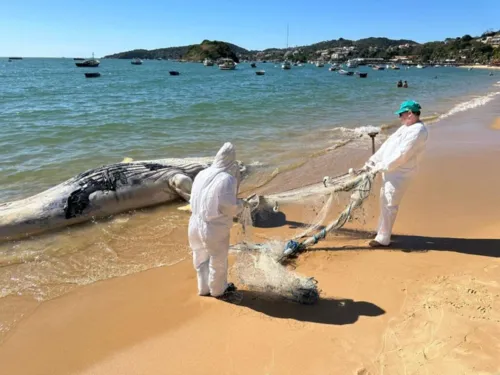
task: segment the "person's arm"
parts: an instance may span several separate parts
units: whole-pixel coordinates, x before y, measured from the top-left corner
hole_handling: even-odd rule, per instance
[[[398,148],[385,160],[381,161],[378,169],[385,172],[389,172],[394,170],[408,161],[412,157],[419,152],[420,152],[424,145],[427,138],[427,136],[425,132],[418,131],[410,135],[404,139],[402,141]]]
[[[364,169],[371,169],[378,168],[382,160],[382,156],[384,153],[387,146],[392,140],[395,135],[401,130],[399,129],[389,137],[381,146],[368,160],[365,164],[363,168]]]
[[[232,217],[236,216],[240,213],[243,208],[242,200],[237,199],[237,181],[234,177],[230,176],[228,178],[224,178],[221,182],[219,193],[219,209],[222,214]]]

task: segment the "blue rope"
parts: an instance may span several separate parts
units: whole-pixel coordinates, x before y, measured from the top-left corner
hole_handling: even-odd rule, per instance
[[[289,249],[293,250],[290,252],[292,253],[298,252],[302,248],[302,244],[296,241],[292,240],[289,240],[285,246],[285,249]]]
[[[318,241],[325,238],[326,236],[326,229],[323,229],[317,234],[313,236],[314,244],[318,243]]]

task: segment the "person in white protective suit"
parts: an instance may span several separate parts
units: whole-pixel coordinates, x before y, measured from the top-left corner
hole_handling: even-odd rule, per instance
[[[193,264],[197,272],[198,288],[198,295],[203,296],[223,297],[235,291],[236,287],[231,283],[227,283],[229,241],[230,231],[233,219],[243,209],[243,201],[237,198],[237,192],[239,184],[239,167],[236,160],[235,147],[230,143],[225,143],[218,152],[212,165],[198,174],[194,180],[192,188],[190,201],[192,213],[190,218],[188,232],[189,242],[193,252]]]
[[[395,112],[400,118],[403,125],[385,141],[378,151],[372,155],[363,168],[363,170],[373,170],[382,172],[382,185],[380,193],[380,213],[377,234],[374,240],[369,242],[369,246],[376,247],[389,246],[391,238],[392,229],[397,215],[400,203],[410,181],[417,171],[419,159],[424,150],[428,135],[426,127],[420,120],[421,107],[419,103],[410,100],[402,103],[399,110]]]

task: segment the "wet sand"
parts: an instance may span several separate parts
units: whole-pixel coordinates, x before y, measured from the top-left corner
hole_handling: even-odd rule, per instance
[[[495,130],[500,130],[500,117],[496,118],[493,122],[492,121],[491,128]]]
[[[500,206],[498,164],[500,149],[500,133],[491,129],[490,123],[500,115],[499,99],[483,107],[452,116],[431,126],[427,152],[418,175],[404,198],[396,225],[393,247],[385,250],[371,250],[365,245],[372,234],[378,213],[377,191],[373,192],[365,207],[363,216],[297,259],[296,272],[318,279],[322,299],[317,305],[307,306],[271,299],[258,293],[242,290],[244,298],[239,306],[196,295],[195,273],[189,260],[170,266],[94,283],[42,304],[16,327],[0,347],[0,364],[4,374],[238,374],[493,374],[500,371],[500,218],[497,211]],[[304,181],[320,181],[324,175],[335,175],[357,166],[371,153],[353,155],[324,154],[295,171],[281,174],[261,191],[265,192],[288,189]],[[289,238],[306,216],[301,209],[291,207],[286,210],[287,224],[273,228],[254,228],[255,235],[261,238]],[[232,242],[239,237],[235,227]]]

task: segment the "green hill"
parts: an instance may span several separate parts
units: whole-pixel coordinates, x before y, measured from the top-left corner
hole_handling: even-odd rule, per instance
[[[222,58],[231,58],[234,62],[239,62],[239,59],[234,51],[232,50],[230,45],[226,43],[218,41],[213,41],[205,40],[200,44],[191,46],[183,57],[184,60],[193,61],[202,61],[206,58],[213,60],[216,60]]]
[[[249,51],[233,44],[217,41],[212,41],[204,40],[201,44],[157,49],[152,50],[138,49],[127,51],[105,56],[105,58],[130,59],[134,58],[149,59],[154,59],[158,58],[167,59],[183,59],[193,61],[202,60],[207,57],[212,59],[216,59],[222,57],[228,57],[238,61],[237,55],[248,55]]]

